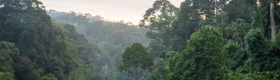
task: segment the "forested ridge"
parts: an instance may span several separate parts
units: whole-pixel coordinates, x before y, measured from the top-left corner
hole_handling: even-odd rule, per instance
[[[1,80],[61,80],[73,80],[94,79],[94,68],[95,64],[91,63],[97,58],[97,56],[101,51],[94,45],[89,43],[86,38],[82,35],[76,32],[75,27],[71,25],[67,24],[55,24],[47,14],[44,7],[40,1],[34,0],[1,0],[0,3],[3,7],[0,8],[0,42],[0,59],[1,63],[0,72],[0,76]]]
[[[94,16],[88,13],[73,12],[65,12],[53,10],[46,10],[42,2],[35,0],[0,0],[0,79],[3,80],[280,80],[280,35],[279,31],[280,21],[280,0],[186,0],[181,3],[180,8],[176,7],[167,0],[156,0],[146,11],[138,25],[123,21],[112,21],[101,16]]]
[[[127,73],[121,72],[117,69],[122,60],[122,53],[124,53],[125,49],[130,46],[134,43],[142,43],[144,47],[149,45],[150,39],[149,39],[145,36],[146,32],[150,29],[142,28],[137,28],[137,26],[129,22],[119,21],[112,21],[104,18],[98,15],[94,16],[88,13],[68,12],[64,12],[53,10],[48,10],[47,12],[53,19],[53,21],[64,24],[70,24],[75,25],[76,29],[77,27],[77,32],[84,34],[88,41],[93,44],[96,44],[101,50],[102,51],[98,58],[94,63],[97,64],[96,77],[95,75],[96,79],[109,80],[116,79],[120,80],[131,79],[131,77],[129,77]],[[146,76],[148,76],[147,73]]]

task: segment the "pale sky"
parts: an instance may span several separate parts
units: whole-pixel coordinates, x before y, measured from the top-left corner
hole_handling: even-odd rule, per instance
[[[89,13],[93,15],[93,16],[98,15],[99,15],[105,18],[106,19],[120,21],[118,20],[123,20],[126,22],[131,22],[134,24],[138,24],[139,20],[143,18],[142,17],[147,9],[152,7],[152,3],[153,4],[155,0],[40,0],[38,1],[42,1],[45,6],[47,10],[52,9],[59,11],[62,11],[67,12],[72,11],[84,13]],[[181,6],[180,5],[184,0],[168,0],[177,7]]]

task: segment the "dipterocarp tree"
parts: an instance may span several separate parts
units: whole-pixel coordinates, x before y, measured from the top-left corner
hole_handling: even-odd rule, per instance
[[[120,64],[119,68],[121,71],[125,71],[129,73],[134,77],[135,77],[135,80],[138,80],[139,78],[139,77],[144,70],[148,70],[152,68],[153,64],[153,58],[151,54],[149,54],[145,48],[146,47],[143,47],[141,43],[135,43],[130,47],[128,47],[125,51],[122,56],[123,60],[121,66]]]

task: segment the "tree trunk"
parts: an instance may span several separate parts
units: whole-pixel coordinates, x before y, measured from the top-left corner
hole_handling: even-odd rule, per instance
[[[275,27],[274,14],[274,3],[273,5],[274,0],[272,0],[270,3],[270,14],[271,28],[271,38],[272,42],[275,42],[275,37],[276,39],[275,33],[276,35]]]

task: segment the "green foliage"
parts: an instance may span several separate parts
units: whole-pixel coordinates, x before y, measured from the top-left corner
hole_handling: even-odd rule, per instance
[[[150,74],[148,78],[148,80],[162,80],[166,78],[165,75],[167,74],[167,70],[164,68],[166,68],[165,61],[161,58],[162,59],[158,59],[158,61],[156,61],[155,65],[152,72]]]
[[[13,67],[15,58],[19,56],[20,54],[18,48],[15,46],[16,45],[7,41],[1,41],[0,44],[0,63],[1,63],[0,67],[0,71],[3,72],[13,73],[12,74],[14,73],[14,71]]]
[[[161,48],[162,44],[161,42],[164,38],[157,35],[160,32],[147,32],[149,38],[155,38],[151,46],[150,44],[152,54],[154,52],[159,53],[160,51],[165,52],[171,49],[181,53],[174,54],[167,54],[166,63],[161,64],[161,66],[156,66],[154,72],[150,75],[150,79],[168,79],[172,80],[201,79],[218,79],[241,80],[277,80],[278,78],[279,56],[279,50],[280,50],[278,41],[275,43],[271,42],[266,38],[270,38],[269,15],[269,1],[260,0],[261,5],[257,5],[255,1],[233,0],[211,0],[207,1],[199,0],[191,1],[193,0],[185,0],[181,5],[179,13],[173,21],[170,29],[165,32],[169,38],[164,39],[169,42],[170,45],[165,46],[165,48]],[[200,31],[199,29],[206,25],[210,25],[214,26],[224,34],[219,36],[216,41],[208,38],[214,37],[210,31]],[[276,5],[279,1],[273,2],[277,11],[280,5]],[[274,16],[275,20],[279,20],[278,16]],[[227,39],[224,44],[223,37]],[[205,19],[200,17],[205,14]],[[280,12],[275,12],[274,14],[278,15]],[[216,29],[212,31],[219,33]],[[214,69],[210,68],[215,65]],[[205,32],[205,36],[201,34]],[[220,37],[222,41],[218,41]],[[162,77],[163,74],[166,77]],[[188,40],[187,45],[186,41]],[[218,62],[223,61],[225,62]]]
[[[81,54],[81,58],[85,61],[85,64],[91,64],[88,66],[94,66],[94,68],[90,68],[95,71],[91,74],[95,74],[94,79],[120,79],[118,80],[130,79],[130,77],[124,72],[119,72],[118,67],[122,60],[121,59],[122,53],[125,51],[126,47],[130,46],[134,43],[141,43],[145,46],[148,46],[150,39],[146,38],[145,34],[148,30],[149,29],[142,28],[138,28],[130,23],[129,22],[127,23],[123,21],[112,21],[106,20],[102,17],[97,15],[98,16],[93,16],[89,14],[78,13],[74,12],[61,12],[53,10],[50,10],[46,12],[52,17],[54,21],[60,23],[56,25],[63,27],[64,32],[70,39],[70,41],[76,43],[78,48],[78,52]],[[93,56],[99,58],[92,58]],[[82,34],[86,35],[84,36],[80,35]],[[90,43],[85,43],[88,41]],[[75,47],[71,48],[74,49]],[[145,77],[144,74],[143,77]],[[71,24],[73,25],[68,25]],[[78,32],[79,34],[76,33]]]
[[[261,29],[252,29],[252,31],[251,29],[245,37],[246,42],[248,45],[248,49],[250,50],[251,54],[256,54],[260,53],[261,54],[262,52],[263,54],[266,46],[265,45],[266,42],[265,41],[264,35]],[[250,55],[253,56],[255,55]]]
[[[254,73],[245,74],[236,72],[232,73],[229,74],[227,80],[278,80],[280,79],[279,74],[279,70],[274,70],[276,71],[269,71]]]
[[[249,31],[245,38],[248,46],[248,50],[250,54],[250,57],[245,66],[248,71],[255,72],[272,71],[278,69],[279,60],[280,60],[278,55],[277,52],[278,50],[279,52],[279,48],[277,48],[277,45],[279,44],[270,43],[265,39],[263,30],[259,29],[254,29]]]
[[[7,73],[3,72],[0,72],[0,79],[7,80],[15,80],[15,78],[13,74],[6,72]]]
[[[265,51],[267,46],[266,45],[266,41],[264,37],[263,31],[260,29],[252,29],[252,31],[251,29],[245,37],[245,40],[248,47],[249,55],[250,56],[249,61],[247,65],[250,66],[247,68],[251,70],[249,71],[255,71],[253,72],[259,71],[263,71],[264,69],[264,64],[266,63],[264,63],[266,59],[265,55]]]
[[[240,44],[241,48],[243,48],[245,43],[244,38],[244,37],[250,29],[250,25],[249,24],[245,22],[246,21],[242,19],[238,19],[235,21],[230,23],[228,27],[226,27],[226,30],[228,34],[228,38],[229,37]]]
[[[223,49],[223,40],[222,36],[218,31],[213,28],[209,27],[204,27],[196,33],[192,35],[190,41],[189,39],[188,44],[186,52],[182,52],[186,54],[186,58],[190,60],[185,61],[188,65],[187,69],[191,72],[189,72],[186,73],[187,76],[190,76],[189,79],[224,79],[225,77],[224,72],[225,74],[225,69],[224,69],[227,62],[227,59]],[[211,63],[211,62],[215,62],[216,63]]]
[[[225,50],[228,56],[228,57],[231,61],[231,65],[228,65],[229,68],[234,71],[240,67],[244,65],[249,56],[248,55],[247,51],[243,48],[240,47],[240,43],[239,45],[238,43],[233,41],[234,40],[228,40],[226,45],[225,46]]]
[[[56,79],[54,75],[50,73],[42,77],[42,80],[59,80],[57,79]]]
[[[237,19],[237,20],[232,22],[225,28],[226,30],[226,38],[228,38],[229,39],[225,47],[226,53],[228,54],[228,58],[230,58],[232,63],[231,64],[233,65],[229,66],[230,69],[235,71],[238,67],[243,66],[248,57],[248,53],[246,51],[245,39],[244,39],[246,34],[247,34],[251,27],[250,26],[244,19]]]
[[[140,21],[140,26],[145,26],[145,21],[150,22],[150,29],[152,30],[163,31],[168,29],[171,25],[172,21],[176,19],[177,12],[180,10],[177,8],[167,0],[158,0],[153,3],[153,7],[148,9],[143,17],[144,17],[144,19]]]
[[[174,79],[179,79],[177,80],[181,79],[185,79],[183,75],[182,74],[185,70],[186,72],[185,68],[181,68],[185,65],[184,64],[185,61],[183,57],[184,55],[180,53],[175,53],[177,52],[173,53],[174,54],[175,54],[174,56],[169,58],[167,63],[165,64],[167,65],[166,68],[168,72],[166,72],[168,73],[164,75],[167,77],[165,78],[169,80]]]
[[[76,76],[71,76],[76,70],[74,69],[82,69],[95,66],[92,64],[87,64],[91,66],[85,67],[80,67],[86,64],[84,62],[92,61],[98,57],[96,55],[100,53],[100,50],[95,46],[87,42],[86,38],[82,35],[77,33],[74,27],[70,25],[65,25],[65,27],[58,26],[53,24],[50,17],[46,13],[44,7],[40,1],[34,0],[1,0],[0,3],[4,7],[0,7],[0,15],[1,19],[0,26],[0,61],[1,65],[0,67],[0,71],[5,73],[13,74],[12,78],[16,79],[25,80],[39,80],[43,79],[62,80],[76,79],[75,77],[88,74],[80,74]],[[86,55],[88,57],[83,59]],[[71,32],[69,34],[65,32]],[[90,75],[91,77],[95,75]]]
[[[270,15],[269,13],[270,1],[264,0],[259,0],[261,5],[257,5],[255,0],[185,0],[181,5],[179,9],[166,0],[158,0],[154,2],[153,6],[146,11],[143,21],[141,20],[140,26],[150,27],[150,32],[148,29],[138,28],[130,23],[126,23],[123,21],[110,21],[98,16],[92,16],[87,13],[85,14],[72,12],[68,13],[51,10],[48,12],[58,24],[55,24],[47,14],[42,2],[35,0],[0,0],[0,79],[9,80],[90,80],[96,79],[100,80],[105,79],[127,80],[132,78],[125,75],[128,72],[137,79],[149,78],[149,80],[201,80],[220,80],[224,79],[233,80],[279,80],[280,52],[280,32],[277,36],[275,42],[269,41],[271,29],[270,28]],[[279,8],[280,10],[279,0],[272,0],[275,6],[274,17],[276,22],[276,26],[279,26],[280,17]],[[151,23],[145,25],[145,21]],[[149,46],[146,51],[145,46]]]
[[[232,0],[228,3],[230,4],[225,5],[224,9],[223,7],[223,12],[224,10],[228,18],[227,22],[228,20],[228,24],[229,23],[236,20],[236,19],[240,18],[244,20],[246,22],[251,22],[251,16],[249,16],[253,13],[253,9],[257,6],[255,1],[251,1],[239,0]]]
[[[123,54],[123,66],[125,71],[130,71],[128,70],[129,68],[130,67],[140,67],[144,69],[150,69],[152,67],[153,63],[153,57],[146,51],[145,47],[143,47],[141,43],[134,43],[132,46],[127,48]]]
[[[141,75],[142,70],[140,69],[149,70],[152,68],[153,64],[153,58],[151,54],[149,54],[145,48],[146,47],[143,47],[141,43],[135,43],[130,47],[128,47],[125,51],[122,56],[123,60],[122,66],[121,64],[120,66],[120,70],[122,71],[126,71],[133,75],[137,80],[139,75],[140,73]]]
[[[175,64],[176,61],[174,60],[176,60],[180,61],[177,58],[179,57],[173,57],[177,54],[178,54],[177,52],[173,51],[167,51],[166,55],[166,59],[167,58],[169,59],[167,60],[163,58],[156,59],[154,65],[153,70],[150,74],[148,78],[148,80],[161,80],[168,79],[168,76],[169,70],[174,70],[174,68],[177,68],[179,70],[178,68],[180,67],[176,67],[172,64]]]
[[[158,0],[154,2],[153,7],[148,9],[143,17],[144,19],[140,21],[139,27],[140,26],[149,26],[150,29],[151,30],[146,33],[146,36],[152,40],[149,45],[148,50],[153,56],[157,58],[161,58],[164,57],[167,50],[171,44],[172,36],[170,33],[171,26],[173,21],[175,20],[177,15],[178,15],[179,9],[177,8],[167,0]],[[148,22],[150,23],[145,25],[144,24]]]
[[[219,9],[223,8],[227,0],[185,0],[185,1],[181,3],[180,11],[178,15],[176,20],[172,23],[172,28],[170,31],[173,37],[172,44],[172,50],[179,51],[179,52],[186,48],[186,40],[190,39],[191,35],[200,29],[201,27],[206,25],[217,26],[216,15],[220,13]],[[202,18],[203,14],[205,17]]]
[[[227,76],[223,73],[226,73],[226,67],[225,67],[228,61],[225,53],[224,52],[223,44],[223,40],[222,36],[217,30],[212,27],[206,26],[208,27],[204,27],[197,32],[193,34],[188,42],[187,48],[179,54],[176,55],[168,62],[172,64],[170,65],[169,66],[170,70],[169,79],[182,79],[180,80],[189,79],[212,79],[219,80],[227,78],[225,77]]]

